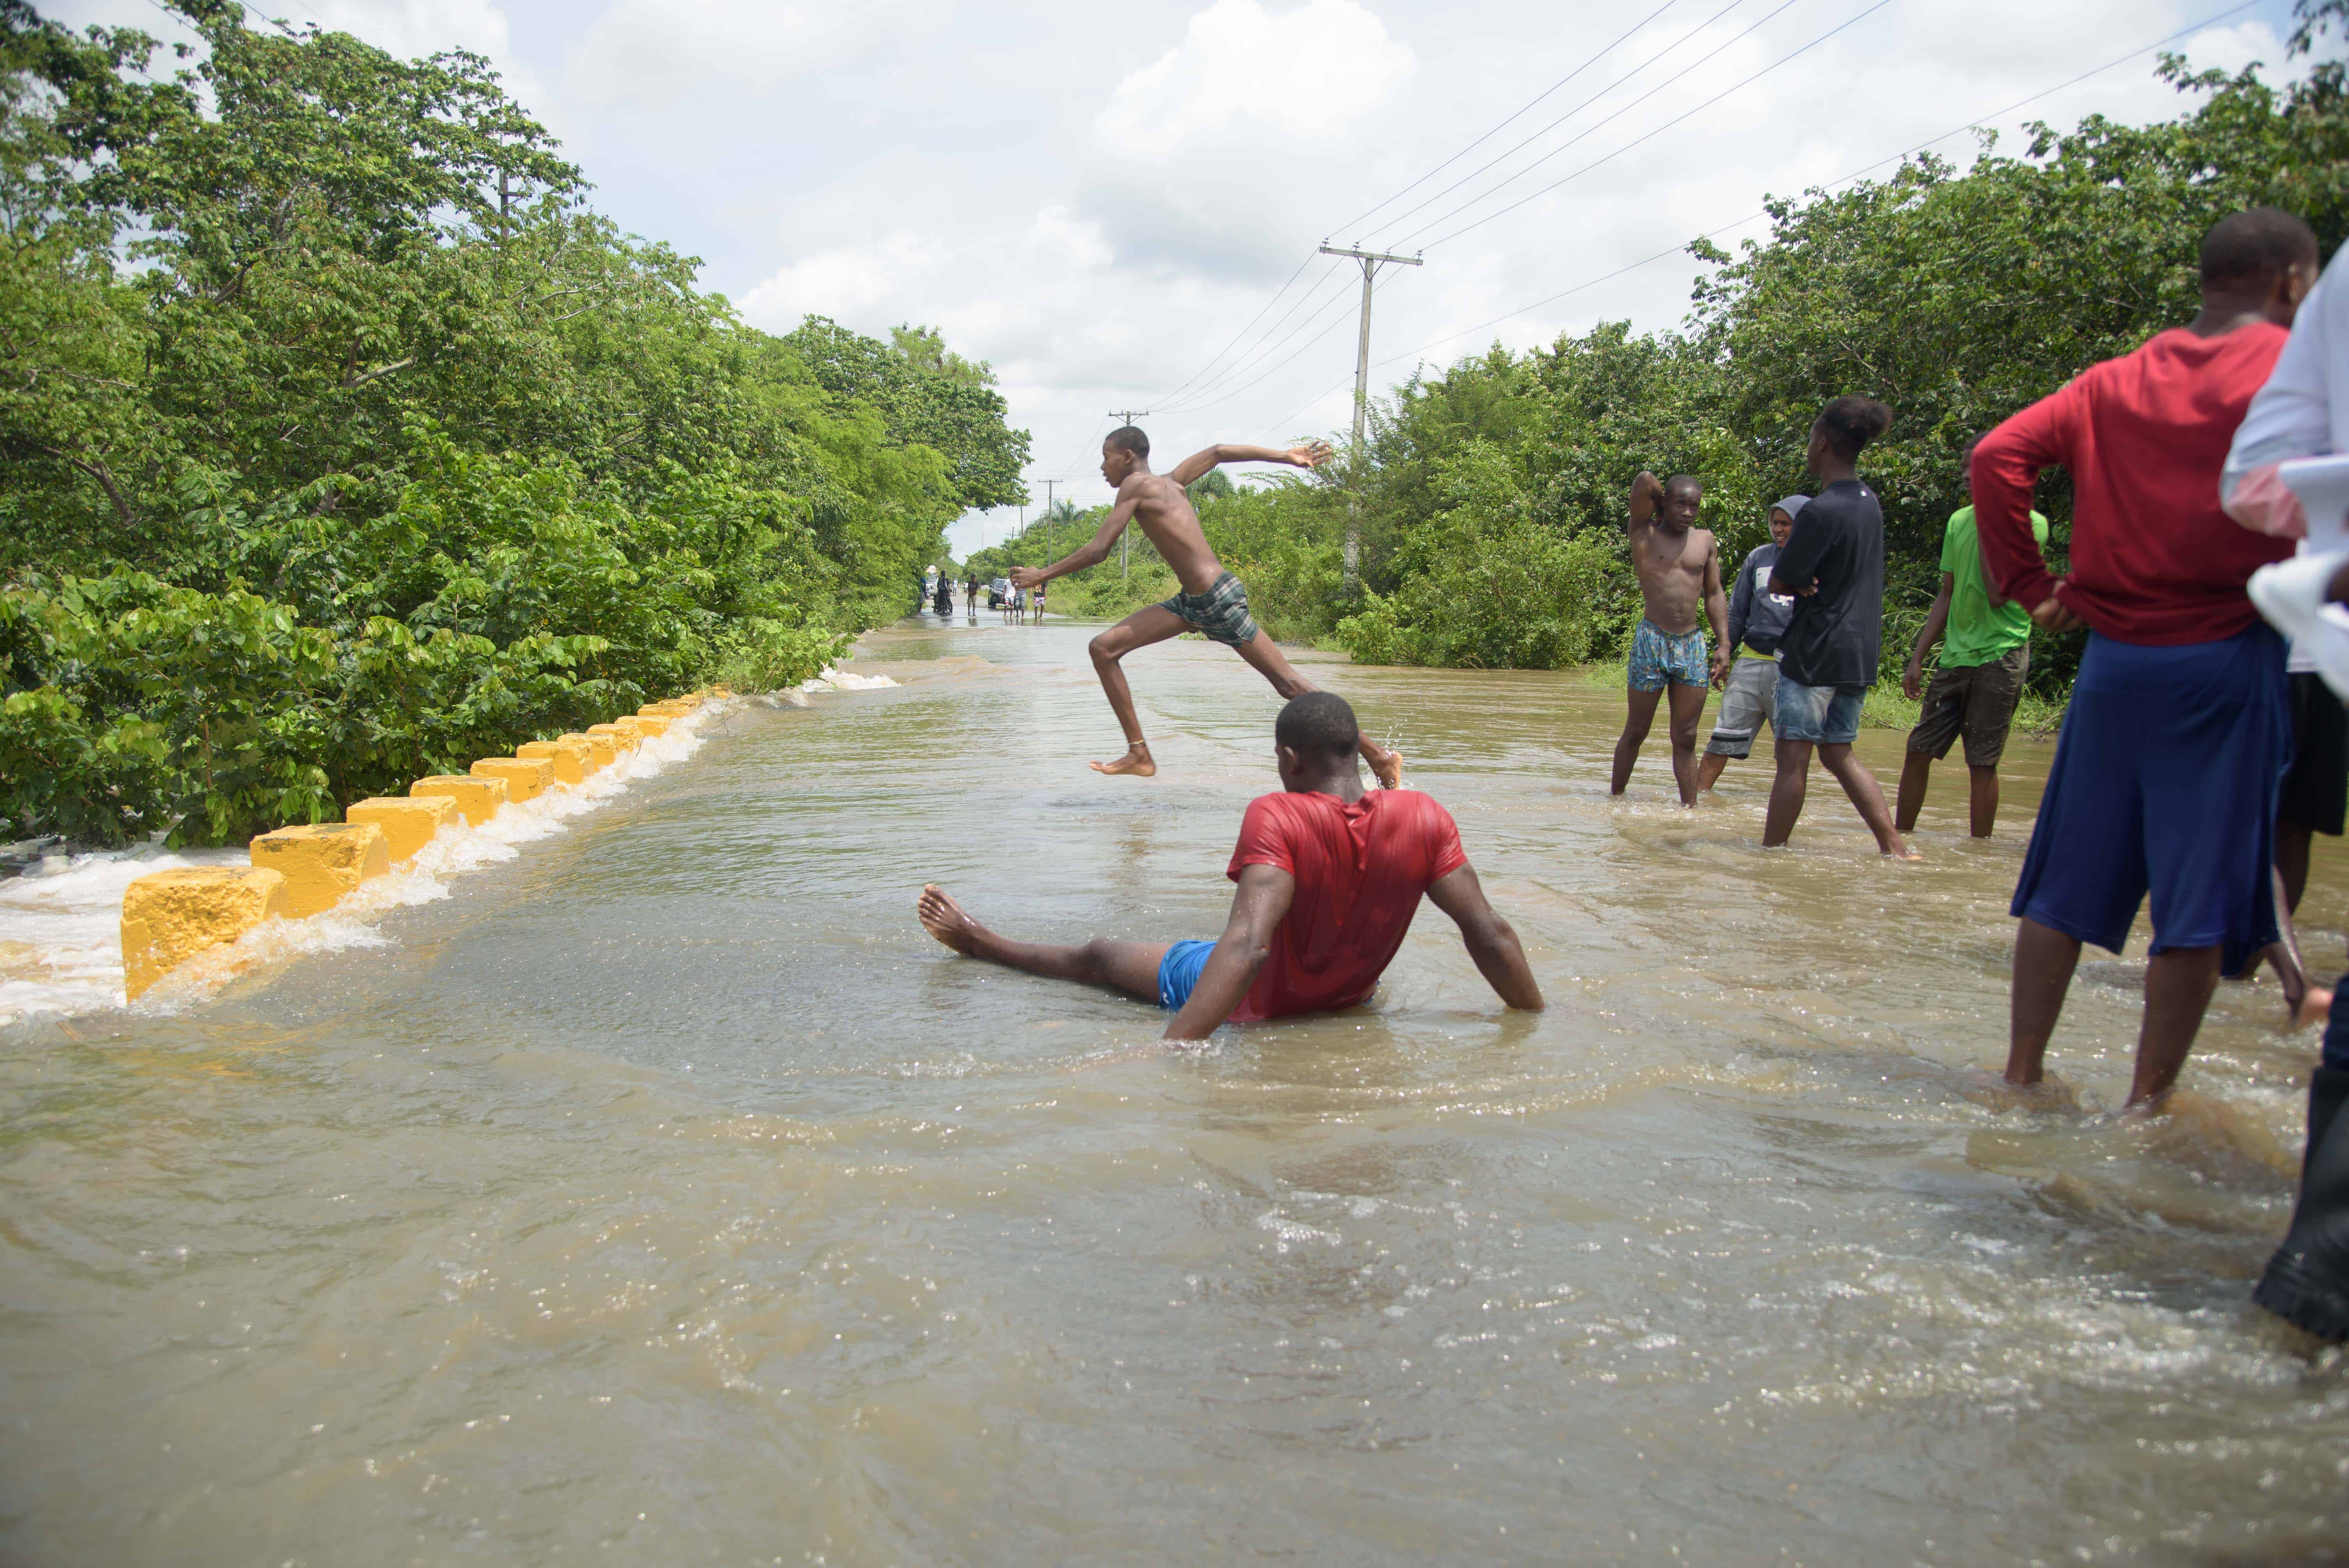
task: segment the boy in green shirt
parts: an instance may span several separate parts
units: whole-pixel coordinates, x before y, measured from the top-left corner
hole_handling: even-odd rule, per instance
[[[1940,592],[1920,633],[1903,676],[1903,691],[1914,700],[1924,686],[1920,718],[1909,736],[1897,798],[1896,826],[1904,834],[1913,829],[1926,795],[1931,767],[1962,736],[1971,787],[1971,834],[1986,839],[1992,831],[1999,797],[1997,769],[2029,667],[2030,614],[2023,605],[2001,600],[1987,583],[1971,503],[1951,515],[1945,529]],[[1923,659],[1946,629],[1948,640],[1929,686],[1924,684]],[[2050,525],[2035,510],[2030,517],[2034,537],[2044,547]],[[1961,466],[1969,466],[1974,442],[1969,442]]]

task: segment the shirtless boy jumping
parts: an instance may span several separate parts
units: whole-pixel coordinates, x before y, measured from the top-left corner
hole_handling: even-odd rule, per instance
[[[1185,489],[1223,462],[1271,462],[1311,469],[1332,454],[1327,443],[1317,442],[1285,451],[1253,446],[1218,445],[1188,458],[1165,476],[1148,469],[1149,440],[1141,429],[1128,425],[1112,432],[1103,442],[1101,471],[1118,495],[1093,540],[1050,566],[1014,568],[1012,580],[1025,589],[1090,568],[1107,559],[1129,521],[1135,521],[1174,571],[1182,592],[1164,602],[1138,611],[1092,640],[1088,651],[1129,745],[1122,758],[1090,765],[1102,774],[1149,777],[1157,771],[1119,661],[1128,653],[1195,629],[1233,648],[1288,700],[1317,689],[1296,671],[1248,614],[1245,586],[1223,567],[1207,543]],[[1358,750],[1383,788],[1395,788],[1400,782],[1401,754],[1360,736]]]
[[[1629,531],[1631,558],[1642,596],[1644,615],[1635,633],[1628,676],[1628,719],[1614,753],[1610,793],[1623,794],[1663,693],[1670,691],[1670,733],[1672,767],[1682,805],[1693,806],[1699,791],[1696,739],[1708,683],[1723,684],[1736,652],[1726,633],[1726,609],[1715,538],[1711,531],[1694,527],[1702,498],[1702,482],[1688,475],[1675,476],[1667,486],[1642,470],[1630,489]],[[1709,620],[1717,651],[1709,666],[1702,625]]]

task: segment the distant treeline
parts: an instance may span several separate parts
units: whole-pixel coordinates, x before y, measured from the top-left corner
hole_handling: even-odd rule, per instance
[[[1282,637],[1338,642],[1361,660],[1477,667],[1549,667],[1619,655],[1640,611],[1623,533],[1629,484],[1640,469],[1695,473],[1707,482],[1703,521],[1721,532],[1728,565],[1764,540],[1768,502],[1810,487],[1802,465],[1807,428],[1826,399],[1848,392],[1885,398],[1897,419],[1861,466],[1883,497],[1889,531],[1887,676],[1896,675],[1936,589],[1943,523],[1967,499],[1958,460],[1965,440],[2106,358],[2193,315],[2199,237],[2221,215],[2267,202],[2302,213],[2331,250],[2349,230],[2349,108],[2341,65],[2326,62],[2285,91],[2245,73],[2191,75],[2169,59],[2161,75],[2198,102],[2183,118],[2138,129],[2092,117],[2066,136],[2041,126],[2020,156],[1982,156],[1963,173],[1938,158],[1913,159],[1887,181],[1771,204],[1772,234],[1733,256],[1701,242],[1692,251],[1713,263],[1684,332],[1636,335],[1619,322],[1519,355],[1495,348],[1403,385],[1375,408],[1368,450],[1267,493],[1202,500],[1210,537],[1272,611],[1265,620]],[[1365,599],[1348,603],[1337,567],[1349,491],[1361,496]],[[2078,655],[2076,635],[2033,647],[2033,685],[2045,694],[2066,689]],[[2069,490],[2056,474],[2042,496],[2058,560],[2068,546]],[[1056,609],[1139,600],[1102,584],[1053,588]],[[1040,529],[988,557],[1041,560]],[[1088,515],[1060,529],[1062,549],[1095,524]]]
[[[1028,435],[1008,428],[992,375],[916,327],[879,344],[817,317],[781,337],[752,329],[695,283],[697,261],[622,232],[585,205],[585,182],[473,55],[404,63],[343,34],[248,28],[231,0],[179,0],[170,6],[201,39],[175,61],[135,29],[65,30],[18,0],[0,0],[0,838],[55,831],[101,843],[173,823],[178,842],[228,843],[535,736],[567,731],[715,677],[754,688],[803,678],[858,629],[895,614],[955,516],[1022,500]]]

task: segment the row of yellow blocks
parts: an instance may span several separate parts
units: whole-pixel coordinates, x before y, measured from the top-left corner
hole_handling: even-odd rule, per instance
[[[512,757],[478,759],[466,775],[441,775],[417,779],[406,798],[378,797],[352,804],[343,822],[289,827],[258,836],[250,842],[250,867],[177,868],[140,878],[128,886],[120,919],[127,999],[135,999],[175,967],[206,949],[233,941],[271,916],[301,919],[328,911],[362,883],[412,858],[456,819],[479,827],[505,805],[533,799],[554,786],[576,784],[702,704],[703,695],[694,694],[644,706],[636,716],[551,740],[524,743]],[[709,696],[731,695],[717,686]]]

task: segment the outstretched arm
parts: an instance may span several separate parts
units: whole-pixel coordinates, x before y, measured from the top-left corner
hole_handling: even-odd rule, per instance
[[[1509,1007],[1539,1011],[1546,1006],[1513,928],[1488,903],[1473,867],[1464,863],[1429,886],[1428,897],[1459,926],[1464,944],[1483,975]]]
[[[1050,580],[1084,570],[1105,561],[1139,504],[1139,487],[1123,488],[1093,539],[1059,562],[1043,568],[1014,567],[1009,574],[1016,588],[1033,589]]]
[[[1651,471],[1642,470],[1635,479],[1630,490],[1628,531],[1634,541],[1652,527],[1664,498],[1664,487]]]
[[[1176,466],[1167,476],[1176,484],[1186,487],[1223,463],[1266,462],[1312,469],[1332,457],[1332,449],[1326,442],[1316,440],[1296,448],[1284,449],[1246,445],[1220,444],[1198,452]]]
[[[1273,865],[1251,864],[1242,869],[1226,926],[1210,954],[1187,1001],[1169,1025],[1163,1037],[1173,1041],[1206,1039],[1238,1007],[1268,957],[1271,938],[1290,907],[1295,889],[1294,875]]]

